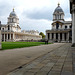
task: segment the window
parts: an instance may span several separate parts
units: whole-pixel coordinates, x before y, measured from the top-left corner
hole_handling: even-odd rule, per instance
[[[60,18],[61,20],[61,16],[60,14]]]
[[[60,28],[59,27],[59,23],[56,23],[56,29]]]
[[[10,30],[10,26],[8,24],[8,30]]]
[[[72,25],[69,27],[72,28]]]
[[[13,23],[13,19],[12,17],[12,21]]]
[[[67,29],[67,26],[65,26],[65,29]]]
[[[4,28],[1,29],[4,30]]]

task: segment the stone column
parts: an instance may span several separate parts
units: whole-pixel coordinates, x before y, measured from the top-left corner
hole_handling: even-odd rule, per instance
[[[10,42],[11,40],[11,33],[10,35]]]
[[[0,35],[1,39],[2,42],[2,35],[0,30],[1,37]]]
[[[7,42],[8,40],[8,33],[7,35]]]
[[[60,33],[58,33],[58,42],[60,42]]]
[[[46,38],[44,38],[48,40],[48,33],[46,33]]]
[[[56,33],[54,33],[54,41],[56,41]]]
[[[14,40],[14,32],[13,34],[13,42]]]
[[[72,46],[75,46],[75,4],[73,4],[72,7]]]
[[[68,43],[69,41],[69,31],[66,35],[66,39]]]
[[[4,35],[4,43],[5,41],[5,33]]]
[[[64,38],[64,33],[62,33],[62,41],[66,40]]]
[[[52,40],[52,33],[50,33],[50,40]]]
[[[2,49],[1,42],[2,37],[1,30],[0,31],[0,49]]]

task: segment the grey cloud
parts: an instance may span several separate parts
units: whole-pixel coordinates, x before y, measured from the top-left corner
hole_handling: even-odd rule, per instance
[[[43,8],[40,10],[36,10],[38,9],[31,11],[27,10],[29,11],[25,11],[24,10],[23,15],[26,15],[28,18],[33,19],[43,19],[52,20],[53,18],[53,13],[55,9],[49,8]],[[61,7],[63,10],[65,14],[65,18],[68,17],[70,17],[69,9],[65,8],[65,9]],[[55,8],[56,8],[56,7],[55,6]]]
[[[25,11],[24,10],[23,15],[26,15],[28,18],[33,19],[43,19],[52,20],[53,16],[51,15],[53,14],[52,10],[51,10],[48,8],[44,8],[40,10],[27,11]]]
[[[11,10],[11,5],[10,5],[6,3],[7,4],[1,4],[0,7],[0,16],[7,16],[5,15],[9,14],[10,8]]]

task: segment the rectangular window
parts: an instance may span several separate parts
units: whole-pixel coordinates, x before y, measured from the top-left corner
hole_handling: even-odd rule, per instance
[[[59,27],[59,23],[56,23],[56,29],[60,28]]]

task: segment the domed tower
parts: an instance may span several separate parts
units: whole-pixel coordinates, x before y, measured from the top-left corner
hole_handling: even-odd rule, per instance
[[[10,30],[16,32],[21,32],[21,29],[19,25],[19,19],[16,14],[14,10],[13,8],[13,10],[10,14],[8,18],[7,27],[8,27],[7,30]]]
[[[62,29],[64,22],[64,13],[61,7],[60,6],[59,2],[58,5],[53,14],[53,18],[52,29]]]
[[[58,21],[56,20],[64,21],[64,13],[61,7],[60,6],[59,2],[58,5],[53,14],[53,21]]]
[[[13,10],[10,14],[8,18],[8,24],[15,25],[19,25],[19,19],[16,14],[14,10],[14,7]]]

